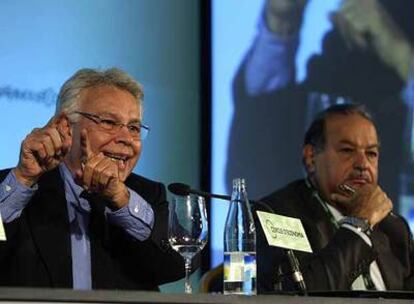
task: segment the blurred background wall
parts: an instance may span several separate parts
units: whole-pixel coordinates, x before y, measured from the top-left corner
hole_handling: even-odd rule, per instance
[[[6,0],[0,3],[0,168],[11,167],[17,164],[21,140],[34,128],[44,126],[54,112],[56,96],[61,85],[77,70],[84,67],[99,68],[118,67],[125,70],[143,84],[145,93],[144,104],[144,122],[152,128],[150,134],[143,144],[143,152],[135,171],[147,177],[164,182],[182,181],[199,188],[200,138],[200,89],[199,2],[184,0],[94,0],[84,1],[62,0],[24,0],[20,1]],[[174,288],[167,285],[166,290]]]

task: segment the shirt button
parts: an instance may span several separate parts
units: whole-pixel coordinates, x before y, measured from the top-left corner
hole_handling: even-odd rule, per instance
[[[138,206],[135,206],[134,211],[136,213],[138,213],[139,209]]]
[[[10,190],[12,189],[11,186],[7,185],[5,187],[6,192],[12,191]]]

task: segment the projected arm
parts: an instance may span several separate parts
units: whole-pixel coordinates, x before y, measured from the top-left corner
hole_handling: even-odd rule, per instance
[[[413,66],[414,54],[413,47],[398,25],[384,8],[378,0],[369,0],[365,1],[353,0],[348,0],[343,2],[341,7],[337,13],[333,15],[332,19],[350,49],[354,48],[372,52],[376,54],[384,63],[395,71],[399,75],[402,80],[407,81]]]
[[[247,95],[254,96],[264,93],[274,91],[282,88],[295,81],[295,60],[297,49],[299,42],[299,31],[302,24],[303,14],[307,1],[303,0],[268,0],[265,4],[258,28],[258,33],[252,46],[245,59],[246,68],[244,81]]]

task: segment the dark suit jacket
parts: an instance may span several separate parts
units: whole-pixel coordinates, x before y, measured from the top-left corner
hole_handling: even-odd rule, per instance
[[[63,181],[60,176],[59,170],[56,169],[43,175],[38,182],[39,187],[19,218],[10,223],[5,225],[7,242],[0,242],[0,285],[5,286],[49,287],[72,288],[72,271],[71,248],[68,214]],[[145,241],[139,241],[131,237],[118,226],[102,223],[105,233],[101,235],[91,235],[91,249],[92,281],[93,289],[117,289],[158,290],[158,285],[182,278],[184,266],[182,258],[168,246],[167,235],[168,209],[164,185],[131,173],[125,183],[144,198],[154,209],[155,222],[151,237]],[[2,170],[0,174],[0,180],[4,179],[9,170]]]
[[[263,204],[258,203],[255,209],[269,212],[268,205],[276,214],[300,218],[310,243],[313,250],[313,254],[295,251],[307,287],[309,291],[324,290],[350,290],[352,282],[363,272],[368,270],[370,264],[375,258],[379,267],[387,290],[414,290],[414,250],[412,237],[408,225],[399,215],[389,215],[375,228],[371,236],[373,247],[368,246],[359,235],[345,228],[335,229],[324,209],[314,196],[312,190],[307,187],[303,179],[292,183],[280,190],[262,199]],[[256,223],[258,237],[257,246],[258,280],[258,288],[260,292],[273,291],[273,283],[275,282],[278,266],[282,265],[283,272],[288,273],[290,269],[288,265],[282,249],[275,247],[268,246],[260,223]],[[288,274],[284,282],[284,290],[294,290],[294,286]]]

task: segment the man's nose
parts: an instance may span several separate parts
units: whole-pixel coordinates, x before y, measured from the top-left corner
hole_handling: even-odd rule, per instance
[[[364,151],[358,151],[355,156],[354,161],[354,168],[360,170],[365,170],[368,168],[369,162],[367,156]]]
[[[135,140],[134,139],[133,137],[129,131],[128,127],[125,125],[120,125],[118,130],[116,134],[116,141],[121,143],[128,144],[133,144],[131,143]]]

